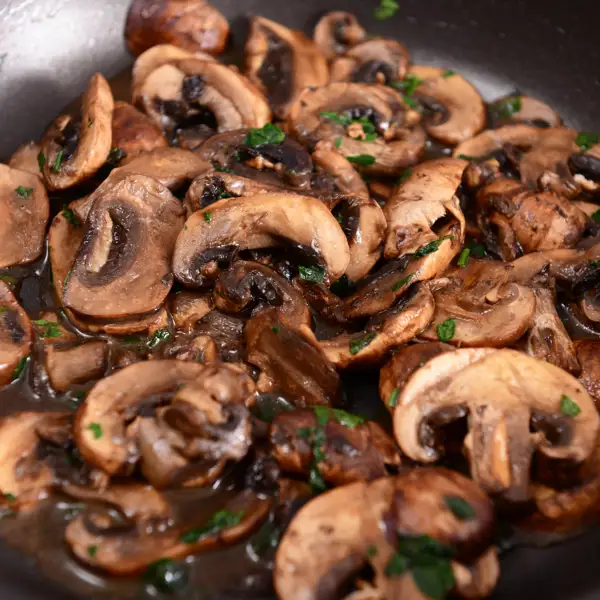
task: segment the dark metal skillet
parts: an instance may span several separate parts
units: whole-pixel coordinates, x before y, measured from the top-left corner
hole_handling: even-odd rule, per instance
[[[215,4],[233,21],[234,39],[238,46],[244,38],[244,14],[260,14],[297,28],[311,28],[317,15],[327,9],[342,8],[355,12],[370,32],[398,38],[407,46],[416,62],[451,67],[464,74],[489,97],[498,97],[517,88],[549,103],[576,129],[599,130],[600,76],[598,70],[597,26],[600,7],[588,0],[572,0],[568,4],[542,0],[488,0],[403,0],[398,16],[382,23],[373,19],[374,0],[282,2],[278,0],[215,0]],[[90,74],[97,70],[112,76],[130,64],[122,42],[122,29],[129,0],[107,0],[98,3],[87,0],[5,0],[0,7],[0,154],[4,159],[23,141],[37,138],[60,109],[81,93]],[[600,533],[597,529],[574,540],[545,550],[517,549],[503,558],[501,582],[494,598],[520,600],[532,598],[579,600],[600,597],[600,578],[595,559]],[[70,600],[70,596],[37,572],[31,563],[2,544],[0,548],[0,598],[15,600]]]

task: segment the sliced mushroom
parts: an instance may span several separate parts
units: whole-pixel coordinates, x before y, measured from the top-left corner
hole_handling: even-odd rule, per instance
[[[400,185],[385,206],[384,211],[388,225],[385,252],[385,258],[393,258],[415,252],[420,248],[438,239],[438,234],[433,231],[434,224],[438,221],[454,217],[462,226],[461,237],[464,237],[465,220],[456,194],[462,179],[463,173],[468,163],[460,159],[443,158],[426,162],[414,168],[407,180]]]
[[[545,128],[552,127],[560,127],[562,123],[561,115],[545,103],[533,97],[520,95],[509,95],[494,101],[490,106],[491,111],[497,123],[516,122]]]
[[[96,73],[90,80],[82,101],[81,118],[78,122],[68,115],[59,116],[46,132],[41,143],[41,155],[44,159],[43,174],[49,190],[65,190],[90,178],[103,166],[112,147],[112,124],[114,101],[109,84],[101,74]]]
[[[408,73],[419,80],[415,93],[418,99],[427,107],[431,106],[432,111],[438,113],[433,119],[425,119],[424,124],[426,131],[433,137],[448,144],[460,144],[472,138],[485,127],[486,119],[486,112],[485,105],[481,96],[474,86],[457,73],[447,77],[443,69],[425,66],[411,66]]]
[[[389,84],[405,77],[409,64],[409,55],[407,49],[397,41],[383,38],[375,38],[357,43],[342,56],[335,59],[331,64],[330,82],[352,81],[357,83],[380,84]]]
[[[446,278],[432,284],[435,302],[435,314],[429,326],[420,336],[427,340],[436,340],[440,338],[440,327],[451,319],[454,329],[452,338],[443,340],[459,347],[504,347],[516,342],[530,327],[535,326],[536,296],[529,288],[509,281],[511,266],[506,264],[483,260],[471,259],[465,268],[456,268],[447,273]]]
[[[326,86],[304,90],[290,111],[288,125],[290,132],[306,146],[311,147],[321,140],[337,143],[341,152],[356,164],[361,172],[378,175],[398,175],[406,167],[415,164],[421,155],[425,142],[425,132],[418,126],[419,116],[415,111],[411,111],[405,103],[401,94],[389,87],[352,83],[333,83]],[[375,130],[376,139],[368,141],[361,140],[365,134],[361,119],[368,121]],[[371,158],[357,159],[361,154]],[[332,118],[331,114],[337,114],[338,118]]]
[[[173,281],[170,269],[170,261],[176,236],[183,226],[183,206],[165,187],[154,180],[140,175],[128,175],[108,188],[95,199],[86,220],[83,239],[69,275],[64,282],[63,302],[68,308],[84,315],[99,318],[112,319],[146,314],[158,309],[168,294]]]
[[[171,44],[191,52],[201,51],[216,55],[220,54],[224,49],[229,35],[229,23],[222,13],[205,0],[134,0],[130,6],[125,27],[125,37],[129,51],[136,56],[158,44]]]
[[[316,254],[317,261],[325,268],[325,280],[333,282],[343,275],[349,263],[349,249],[345,236],[337,221],[320,201],[311,197],[280,193],[271,193],[236,199],[222,200],[201,211],[197,212],[189,218],[177,241],[173,261],[173,269],[178,280],[189,286],[202,286],[214,279],[218,272],[219,263],[226,261],[238,250],[274,247],[290,243],[302,250],[309,249]]]
[[[213,310],[212,295],[208,294],[202,295],[182,291],[171,296],[169,300],[169,308],[174,321],[177,328],[182,330],[194,325],[196,321],[200,320],[206,315]]]
[[[270,430],[270,438],[272,455],[284,472],[302,475],[309,475],[313,467],[325,481],[335,486],[360,481],[369,481],[388,475],[388,469],[392,469],[400,464],[400,456],[394,442],[379,425],[340,411],[317,407],[313,409],[299,409],[281,413],[274,418]],[[317,459],[321,456],[325,457],[321,460]]]
[[[197,128],[205,128],[204,140],[216,132],[220,133],[247,127],[261,128],[271,120],[271,111],[259,90],[237,71],[213,61],[204,61],[197,59],[183,59],[164,64],[150,73],[141,85],[140,97],[145,111],[157,125],[161,127],[169,140],[175,141],[182,131]]]
[[[438,561],[446,561],[448,570],[469,565],[489,548],[491,543],[494,517],[492,503],[477,485],[457,473],[444,469],[419,469],[393,477],[383,478],[371,483],[359,482],[330,491],[314,499],[299,511],[283,537],[277,551],[274,575],[275,588],[280,600],[332,600],[343,596],[343,591],[366,565],[374,571],[373,585],[381,598],[424,598],[414,582],[410,569],[396,575],[390,565],[397,561],[404,565],[407,560],[401,553],[411,542],[426,541],[437,548],[441,554],[435,553]],[[470,507],[473,514],[471,519],[461,520],[449,509],[448,498],[454,498]]]
[[[0,252],[0,267],[7,267],[22,264],[30,263],[39,257],[43,250],[45,231],[49,216],[49,199],[43,184],[39,177],[28,172],[0,164],[0,204],[2,212],[2,223],[0,231],[3,240]]]
[[[581,368],[579,380],[599,407],[600,405],[600,342],[593,340],[580,340],[575,342],[576,355]]]
[[[107,341],[100,340],[86,343],[71,348],[63,349],[52,346],[45,348],[45,367],[51,384],[54,389],[61,392],[68,391],[73,385],[85,383],[100,378],[105,374],[107,367]]]
[[[167,143],[160,131],[147,116],[128,103],[119,101],[115,103],[112,121],[112,147],[121,151],[128,162],[137,155],[159,148],[166,147]]]
[[[343,11],[333,11],[326,14],[320,19],[315,28],[313,36],[314,41],[319,47],[322,53],[328,60],[332,59],[337,55],[342,54],[354,45],[362,41],[366,38],[366,32],[354,14]]]
[[[411,340],[425,329],[433,317],[435,306],[433,297],[430,291],[426,286],[421,284],[403,298],[393,307],[371,318],[364,329],[360,332],[351,334],[345,333],[328,340],[321,341],[320,345],[331,362],[339,368],[346,368],[360,364],[371,364],[383,361],[387,353]]]
[[[328,82],[328,66],[325,58],[316,44],[302,33],[265,18],[254,16],[252,20],[248,39],[246,43],[246,67],[249,78],[260,88],[268,99],[276,118],[285,119],[291,106],[304,88],[322,86]]]
[[[251,491],[245,491],[225,504],[220,514],[230,516],[230,522],[222,523],[215,514],[210,517],[194,510],[196,516],[193,522],[165,528],[165,515],[161,514],[156,518],[144,519],[127,519],[119,512],[109,510],[84,513],[78,516],[67,525],[65,537],[67,543],[77,558],[85,564],[114,575],[131,575],[143,571],[147,566],[160,560],[182,558],[186,556],[229,546],[247,537],[266,520],[273,504],[272,499],[259,496]],[[98,548],[94,554],[89,552],[90,547]]]
[[[39,142],[30,141],[20,146],[11,156],[8,162],[8,166],[13,169],[23,170],[40,177],[41,172],[38,160],[38,158],[41,148]]]
[[[600,144],[597,144],[588,150],[574,154],[569,158],[568,165],[576,185],[593,194],[597,194],[600,190]]]
[[[592,399],[576,379],[558,367],[515,351],[506,349],[479,348],[458,350],[440,355],[427,363],[413,375],[400,395],[394,414],[394,429],[397,442],[408,457],[423,463],[430,463],[439,459],[441,454],[431,422],[443,412],[445,422],[468,415],[469,433],[465,439],[465,446],[469,454],[472,478],[489,493],[498,494],[513,502],[526,501],[530,495],[529,487],[531,460],[536,450],[551,464],[576,476],[578,471],[594,454],[600,420]],[[578,408],[578,413],[565,408],[565,402]],[[532,424],[537,433],[530,432]]]

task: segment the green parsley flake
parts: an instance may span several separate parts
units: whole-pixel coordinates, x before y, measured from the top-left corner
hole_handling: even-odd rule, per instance
[[[399,8],[398,2],[395,0],[380,0],[380,5],[375,11],[375,18],[378,20],[384,20],[392,17],[398,12]]]
[[[96,546],[89,546],[87,549],[88,556],[93,559],[94,559],[97,553],[98,549],[98,547]]]
[[[26,199],[30,197],[33,192],[33,188],[30,188],[22,186],[18,186],[15,190],[16,194],[23,199]]]
[[[106,161],[114,164],[117,164],[123,160],[126,155],[125,151],[117,147],[111,149],[109,153]]]
[[[445,496],[444,499],[446,507],[451,511],[458,520],[463,521],[472,520],[475,516],[475,511],[469,503],[460,496]]]
[[[506,118],[510,118],[516,113],[520,112],[522,108],[522,98],[519,94],[515,96],[511,96],[498,101],[490,105],[491,110],[500,116]]]
[[[299,265],[299,277],[304,280],[314,283],[323,283],[325,276],[325,270],[323,267],[316,265],[309,266],[305,266]]]
[[[593,268],[597,268],[600,267],[600,262],[598,261],[590,261],[589,264],[589,266]]]
[[[406,168],[403,172],[398,178],[396,184],[399,185],[403,183],[408,180],[409,177],[413,174],[413,170],[410,168]]]
[[[445,321],[437,326],[436,331],[437,331],[438,339],[443,342],[448,342],[454,337],[456,329],[456,318],[450,318]]]
[[[407,74],[402,80],[391,83],[393,88],[400,90],[408,97],[411,98],[414,94],[416,90],[424,81],[423,79],[413,74]]]
[[[72,210],[64,203],[63,208],[61,213],[64,218],[73,226],[79,226],[80,224],[79,220],[73,210]]]
[[[377,549],[375,546],[371,545],[367,547],[367,556],[369,557],[373,557],[377,555]]]
[[[206,223],[211,223],[212,217],[212,213],[209,211],[203,213],[204,219]]]
[[[479,243],[472,243],[468,245],[468,249],[470,250],[470,255],[471,255],[477,258],[481,258],[486,256],[486,250],[484,245]]]
[[[420,248],[414,253],[413,258],[421,258],[437,251],[441,243],[446,240],[453,240],[455,236],[444,236],[425,245]]]
[[[10,493],[5,493],[4,495],[4,499],[9,502],[11,502],[11,503],[16,501],[16,497],[14,494]]]
[[[361,155],[349,156],[346,157],[348,161],[352,163],[360,166],[367,167],[375,164],[376,160],[374,156],[366,154],[359,154]]]
[[[156,331],[148,340],[147,345],[149,349],[153,349],[157,347],[164,342],[170,340],[171,336],[170,332],[165,328],[161,328]]]
[[[350,355],[356,355],[370,344],[376,337],[377,333],[373,331],[369,333],[365,336],[361,338],[355,339],[350,341]]]
[[[332,416],[338,423],[350,429],[366,423],[366,419],[361,416],[353,414],[341,409],[332,409],[328,407],[321,406],[313,407],[317,420],[317,423],[321,426],[326,426]]]
[[[457,157],[457,158],[468,161],[475,161],[479,159],[476,157],[470,156],[463,154],[459,154]]]
[[[599,142],[599,136],[596,134],[588,132],[580,132],[576,138],[575,142],[584,152],[588,150]]]
[[[343,139],[342,137],[337,137],[335,141],[335,146],[338,150],[340,148],[342,143]]]
[[[388,577],[398,577],[404,574],[408,568],[408,560],[404,557],[397,553],[394,553],[388,562],[385,568],[385,575]]]
[[[90,423],[87,427],[87,428],[92,434],[94,439],[96,440],[100,439],[103,435],[103,432],[102,427],[99,423]]]
[[[345,126],[349,126],[352,122],[352,118],[346,115],[333,112],[321,112],[320,116],[333,122]]]
[[[37,156],[37,159],[40,172],[43,173],[43,168],[46,162],[46,159],[43,153],[40,151]]]
[[[17,364],[16,368],[14,370],[12,375],[12,379],[13,381],[19,378],[23,371],[26,365],[29,358],[29,356],[25,356],[27,357],[22,357]]]
[[[32,322],[42,330],[39,333],[40,337],[44,339],[51,339],[59,337],[62,335],[60,324],[56,322],[50,321],[43,319],[39,319]]]
[[[561,398],[560,405],[560,409],[563,414],[570,417],[576,417],[581,413],[581,409],[579,405],[570,398],[563,394]]]
[[[218,172],[222,172],[230,174],[234,174],[233,170],[230,169],[226,167],[224,167],[215,162],[213,162],[213,168]]]
[[[471,250],[468,248],[464,248],[466,249],[463,249],[460,255],[457,263],[459,267],[466,267],[468,261],[471,253]]]
[[[15,286],[17,283],[17,279],[11,275],[9,274],[4,274],[0,275],[0,280],[3,281],[10,286]]]
[[[419,108],[419,103],[413,98],[407,95],[404,95],[403,98],[404,102],[411,108],[415,110]]]
[[[453,76],[457,74],[456,73],[455,71],[451,69],[447,69],[441,74],[442,78],[448,78]]]
[[[324,479],[320,473],[316,465],[312,465],[309,473],[309,477],[308,481],[313,491],[317,492],[321,492],[326,491],[327,487],[326,483]]]
[[[269,123],[262,128],[254,128],[250,130],[245,139],[244,144],[253,148],[268,144],[277,145],[281,144],[285,140],[286,136],[284,132],[276,125]]]
[[[214,534],[222,530],[231,528],[240,524],[244,516],[244,510],[234,513],[229,510],[223,509],[218,511],[208,520],[204,526],[193,528],[185,532],[180,536],[180,540],[184,543],[191,544],[198,542],[203,537]]]
[[[592,214],[591,217],[596,223],[600,223],[600,209],[599,209]]]
[[[401,279],[392,286],[392,291],[396,292],[409,283],[412,278],[414,277],[414,273],[412,273],[407,276]]]
[[[394,388],[394,389],[390,395],[390,396],[387,403],[388,407],[393,408],[397,405],[397,403],[399,395],[399,390],[398,388]]]
[[[280,332],[280,328],[278,327],[272,327],[272,330],[274,334],[278,334]]]
[[[52,167],[52,170],[54,173],[58,173],[60,169],[63,158],[64,152],[64,150],[60,150],[57,154],[54,163]]]

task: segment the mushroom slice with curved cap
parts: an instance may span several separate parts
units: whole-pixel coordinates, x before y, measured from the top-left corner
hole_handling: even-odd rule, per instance
[[[6,385],[19,376],[31,351],[33,332],[28,315],[16,300],[9,286],[4,282],[0,280],[0,385]]]
[[[78,123],[71,116],[63,115],[58,117],[46,132],[41,143],[41,153],[44,158],[43,173],[47,185],[50,190],[63,190],[74,186],[92,177],[105,163],[112,146],[112,122],[114,102],[110,86],[101,74],[96,73],[90,80],[82,101],[81,119]]]
[[[213,310],[212,294],[200,294],[182,291],[171,296],[168,301],[169,309],[174,321],[176,328],[183,330],[193,327],[196,322],[201,319]]]
[[[326,482],[336,486],[359,481],[369,481],[388,475],[388,470],[400,466],[400,456],[393,440],[378,424],[340,410],[330,409],[326,407],[315,407],[311,409],[299,409],[280,413],[273,420],[270,430],[271,454],[284,472],[302,475],[311,475],[311,480],[317,474]]]
[[[431,292],[426,285],[421,284],[403,298],[394,306],[370,319],[364,330],[351,334],[345,333],[328,340],[323,340],[319,344],[331,362],[339,368],[346,368],[362,364],[370,364],[382,362],[385,358],[387,353],[411,340],[425,329],[434,315],[435,304]]]
[[[513,94],[499,99],[490,104],[489,107],[492,115],[497,124],[516,123],[523,123],[545,128],[552,127],[560,127],[563,122],[558,112],[545,103],[535,98],[516,94]]]
[[[81,314],[101,318],[129,317],[152,312],[161,306],[172,285],[170,261],[176,236],[183,226],[183,208],[167,189],[153,179],[139,175],[129,175],[108,188],[95,199],[87,217],[83,239],[69,275],[65,280],[63,301],[65,306]]]
[[[164,528],[165,516],[161,514],[157,518],[141,519],[126,519],[120,511],[110,510],[83,513],[70,522],[66,529],[65,540],[77,558],[85,564],[114,575],[124,576],[138,573],[159,560],[180,558],[206,551],[215,550],[232,545],[246,538],[266,520],[273,505],[273,499],[259,496],[250,490],[241,493],[225,504],[222,509],[210,516],[195,511],[194,522]],[[93,553],[88,552],[91,547],[98,549]]]
[[[404,77],[409,65],[409,55],[407,49],[397,41],[383,38],[376,38],[360,42],[347,51],[344,55],[337,58],[331,63],[330,82],[350,81],[358,83],[379,84],[389,84]]]
[[[29,263],[39,257],[43,250],[45,231],[49,216],[49,202],[47,193],[40,178],[28,172],[0,164],[0,204],[2,212],[2,223],[0,231],[3,240],[0,251],[0,268]]]
[[[361,171],[369,174],[394,176],[400,174],[401,170],[416,163],[421,155],[426,141],[425,133],[418,125],[420,118],[418,113],[409,109],[400,93],[388,87],[354,83],[332,83],[326,86],[304,90],[289,112],[288,129],[304,146],[311,147],[321,140],[332,142]]]
[[[222,200],[201,211],[197,212],[189,218],[177,241],[173,261],[173,269],[177,279],[187,286],[202,286],[213,280],[218,273],[218,265],[238,250],[266,248],[291,244],[303,250],[311,249],[324,270],[323,279],[327,282],[334,282],[343,275],[349,263],[350,255],[347,240],[339,224],[322,202],[312,197],[281,193],[271,193],[236,199]]]
[[[425,119],[424,124],[426,131],[433,137],[448,144],[459,144],[472,138],[484,128],[486,123],[486,112],[485,105],[481,96],[474,86],[457,73],[447,77],[444,70],[436,67],[420,66],[415,65],[409,68],[409,75],[416,79],[418,84],[415,90],[415,95],[427,108],[430,104],[434,112],[441,111],[437,116],[430,119]]]
[[[455,195],[461,182],[464,171],[468,164],[465,160],[443,158],[423,163],[414,168],[406,181],[402,182],[383,209],[388,225],[385,249],[385,258],[392,258],[415,252],[420,248],[438,239],[439,235],[432,230],[436,221],[454,217],[462,226],[461,237],[464,237],[465,221],[458,199]]]
[[[596,405],[600,407],[600,342],[596,340],[579,340],[574,343],[577,358],[581,366],[581,372],[579,378],[580,381],[590,395],[595,400]]]
[[[327,13],[318,21],[313,34],[313,38],[316,43],[327,60],[333,59],[337,55],[345,53],[349,48],[365,39],[367,35],[366,31],[360,24],[356,16],[351,13],[344,11],[333,11]]]
[[[229,23],[222,13],[205,0],[134,0],[130,5],[125,28],[125,38],[130,52],[136,56],[158,44],[171,44],[190,52],[205,52],[215,55],[220,54],[225,48],[229,34]]]
[[[569,168],[573,176],[573,180],[586,191],[596,195],[600,190],[600,144],[596,144],[588,150],[583,150],[570,156],[568,163]],[[8,163],[12,166],[12,160]]]
[[[249,320],[245,328],[248,362],[262,369],[263,380],[259,379],[258,388],[261,393],[276,390],[283,394],[298,407],[317,405],[338,405],[341,399],[341,381],[335,368],[318,345],[294,328],[288,328],[271,313],[267,312],[256,316]]]
[[[515,343],[535,323],[536,297],[529,288],[509,281],[510,265],[493,261],[471,259],[465,268],[456,268],[446,274],[446,278],[432,283],[436,308],[434,317],[429,326],[420,336],[427,340],[442,340],[457,346],[477,347],[479,346],[502,347]],[[445,331],[447,325],[451,327],[450,334]]]
[[[167,143],[161,132],[149,118],[130,104],[120,101],[115,103],[112,124],[112,145],[123,157],[121,165],[124,159],[128,162],[137,155],[159,148],[166,147]]]
[[[473,479],[489,493],[498,494],[513,502],[526,501],[529,497],[530,470],[532,457],[536,450],[556,468],[577,473],[590,459],[595,451],[600,420],[593,401],[579,382],[569,374],[555,366],[513,350],[503,349],[480,348],[458,350],[440,355],[415,372],[400,395],[394,414],[394,428],[396,439],[403,451],[412,459],[424,463],[434,462],[441,457],[431,421],[442,412],[447,419],[468,416],[469,433],[465,439],[465,446],[468,451]],[[538,432],[531,433],[531,424],[538,428]]]
[[[13,169],[23,170],[39,177],[41,176],[38,158],[41,148],[40,144],[34,141],[30,141],[20,146],[11,156],[8,162],[8,166]]]
[[[327,83],[329,74],[327,62],[317,44],[298,31],[292,30],[280,24],[262,17],[254,16],[251,22],[250,33],[246,43],[246,67],[249,78],[264,92],[276,116],[281,119],[285,119],[291,106],[303,88],[323,86]]]
[[[418,579],[410,566],[413,560],[435,560],[438,567],[447,571],[446,587],[442,592],[444,597],[454,586],[453,570],[469,565],[491,547],[494,523],[493,505],[483,491],[470,480],[453,471],[432,468],[414,470],[397,476],[383,478],[370,483],[359,482],[335,489],[319,496],[300,509],[284,535],[277,550],[273,582],[280,600],[331,600],[342,597],[341,590],[346,588],[365,566],[370,566],[374,572],[373,584],[379,598],[424,598],[428,596],[418,588]],[[462,518],[451,508],[459,505],[467,510],[470,518]],[[406,568],[397,573],[393,564],[408,564]]]
[[[408,345],[399,349],[385,365],[380,369],[379,386],[379,395],[390,412],[396,406],[399,394],[402,390],[413,373],[431,359],[445,352],[453,350],[451,345],[441,342],[426,342]]]
[[[100,378],[105,374],[107,367],[108,343],[103,340],[97,340],[67,348],[59,348],[49,344],[45,349],[44,365],[51,385],[55,390],[65,392],[75,385],[85,383]]]
[[[218,131],[220,133],[246,127],[261,128],[271,120],[271,111],[259,90],[242,75],[229,67],[213,61],[204,61],[197,59],[182,59],[165,64],[151,72],[141,85],[140,96],[145,111],[152,120],[166,132],[167,138],[174,140],[180,133],[192,128],[203,127],[207,128],[206,138]]]

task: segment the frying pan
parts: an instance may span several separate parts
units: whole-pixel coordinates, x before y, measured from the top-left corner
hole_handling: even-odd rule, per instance
[[[569,125],[579,129],[600,131],[600,75],[597,25],[600,18],[600,3],[588,0],[400,0],[400,12],[393,18],[379,23],[372,15],[378,0],[212,0],[232,22],[234,47],[240,52],[245,36],[245,15],[256,13],[309,32],[321,12],[342,8],[354,12],[370,32],[396,38],[408,47],[415,62],[453,68],[471,80],[488,99],[517,90],[538,97],[558,110]],[[129,0],[0,0],[0,158],[6,159],[21,142],[38,138],[52,118],[83,91],[88,77],[97,70],[112,77],[132,63],[123,45],[122,31]],[[568,542],[544,549],[517,548],[502,559],[502,576],[494,600],[588,600],[600,598],[600,570],[597,565],[600,531],[596,529]],[[33,562],[0,543],[0,598],[8,600],[78,600],[37,570]]]

